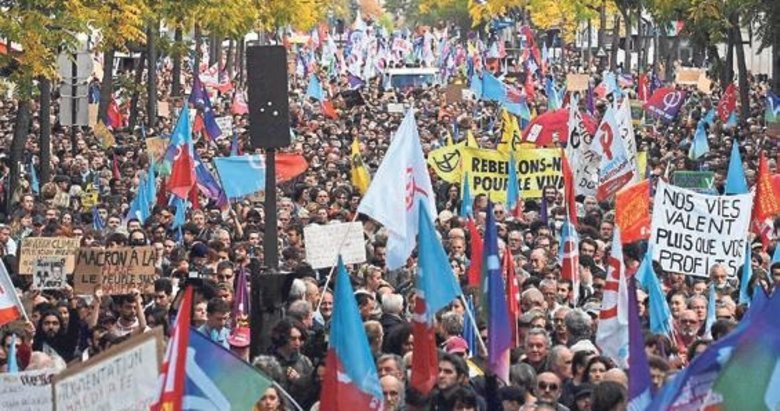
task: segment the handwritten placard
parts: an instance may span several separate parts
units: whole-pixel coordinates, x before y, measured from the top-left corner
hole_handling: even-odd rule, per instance
[[[80,244],[80,237],[73,238],[65,237],[27,237],[22,242],[20,256],[20,266],[19,273],[25,275],[32,275],[35,262],[38,258],[50,257],[52,258],[65,259],[64,271],[67,274],[73,273],[75,262],[75,256]]]
[[[120,247],[107,249],[97,248],[81,248],[77,251],[74,275],[74,288],[77,294],[90,294],[94,291],[96,286],[101,286],[105,294],[127,294],[134,288],[142,291],[149,290],[153,285],[155,278],[155,250],[150,246],[142,247]]]
[[[306,260],[314,269],[335,266],[340,253],[345,264],[359,263],[366,261],[366,251],[364,241],[362,224],[358,222],[350,222],[348,223],[337,223],[324,225],[314,224],[309,225],[304,228],[304,236],[306,243]]]
[[[57,257],[40,257],[36,259],[33,268],[33,284],[34,288],[41,290],[60,289],[65,287],[67,278],[64,269],[65,259]]]

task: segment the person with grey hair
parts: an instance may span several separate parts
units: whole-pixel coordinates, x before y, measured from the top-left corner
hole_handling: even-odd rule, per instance
[[[533,367],[525,363],[511,364],[510,371],[510,380],[511,384],[524,388],[525,393],[524,403],[530,403],[529,400],[532,400],[532,394],[535,387],[537,374]]]
[[[564,345],[555,345],[550,350],[547,361],[547,369],[557,375],[564,382],[572,377],[572,360],[573,356],[570,350]]]
[[[405,409],[405,383],[392,374],[388,374],[380,378],[380,383],[385,400],[384,409],[387,411],[399,411]]]
[[[404,304],[403,295],[391,293],[383,296],[381,300],[382,314],[379,321],[381,324],[385,334],[388,334],[393,328],[406,322],[402,315]]]
[[[284,372],[281,366],[276,358],[272,356],[268,355],[260,355],[255,357],[252,363],[253,366],[261,371],[271,379],[275,381],[285,381],[285,377]]]
[[[441,329],[444,335],[442,336],[445,341],[451,337],[456,336],[462,336],[464,329],[464,322],[463,317],[459,314],[452,311],[448,311],[442,315],[440,322]]]
[[[571,348],[572,347],[579,342],[585,340],[589,341],[592,335],[592,321],[589,315],[580,309],[579,308],[570,311],[564,318],[564,322],[568,335],[567,345]]]
[[[549,336],[545,330],[538,328],[532,328],[527,332],[524,344],[525,357],[522,361],[532,366],[537,373],[547,371],[547,363],[550,346],[550,340]]]
[[[299,300],[304,298],[306,293],[306,283],[302,280],[297,278],[292,281],[292,284],[288,296],[288,301],[294,301]]]
[[[310,332],[313,325],[314,319],[313,314],[313,310],[310,302],[304,299],[300,299],[295,301],[290,304],[287,310],[287,316],[288,316],[297,320],[301,322]]]

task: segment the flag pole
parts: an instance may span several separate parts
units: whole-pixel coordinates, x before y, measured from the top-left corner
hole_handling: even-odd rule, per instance
[[[467,314],[469,317],[481,350],[487,355],[488,351],[486,346],[481,336],[479,328],[474,316],[465,299],[465,297],[462,292],[459,296],[459,298],[463,305]]]
[[[349,234],[351,229],[351,224],[345,232],[341,240],[337,249],[337,255],[340,255],[343,247]],[[334,264],[331,268],[324,284],[322,287],[323,290],[327,289],[328,286],[332,279],[333,274],[335,271],[335,269],[338,264]],[[321,292],[319,300],[314,311],[318,312],[324,298],[325,293]],[[350,222],[356,222],[359,213],[355,212],[355,214]]]
[[[295,406],[298,411],[304,411],[303,409],[287,391],[279,384],[276,381],[272,380],[273,386],[277,388],[284,396],[285,398]]]

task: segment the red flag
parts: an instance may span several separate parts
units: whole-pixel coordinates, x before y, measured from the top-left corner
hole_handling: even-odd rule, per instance
[[[118,129],[124,127],[124,119],[115,100],[112,95],[110,99],[109,104],[107,110],[107,118],[106,124],[114,129]]]
[[[615,216],[617,225],[621,227],[621,239],[624,245],[630,243],[650,238],[650,228],[651,224],[649,196],[650,196],[650,180],[646,179],[634,184],[623,188],[616,193],[616,211]]]
[[[526,97],[527,101],[535,101],[536,95],[535,86],[533,76],[533,74],[529,72],[526,72],[525,89]]]
[[[306,171],[309,165],[303,155],[288,153],[277,153],[275,158],[276,164],[276,181],[280,183],[291,180]]]
[[[117,180],[121,179],[121,175],[117,158],[115,153],[113,153],[112,168],[112,177]]]
[[[339,118],[338,114],[335,110],[331,101],[330,100],[326,100],[322,102],[322,111],[324,115],[328,118],[335,120]]]
[[[647,75],[643,73],[639,75],[638,81],[637,92],[637,96],[639,100],[644,101],[646,100],[649,94],[649,84]]]
[[[580,284],[579,273],[579,236],[575,228],[567,218],[564,223],[561,239],[561,278],[567,280],[571,281],[572,287],[572,292],[570,296],[570,302],[575,305],[579,298],[579,288]]]
[[[414,342],[411,381],[410,380],[411,387],[417,390],[424,395],[427,395],[435,385],[438,372],[438,360],[437,347],[434,329],[425,322],[416,320],[412,322]],[[415,298],[414,318],[426,318],[426,302],[418,293]]]
[[[186,290],[172,331],[173,335],[169,342],[160,372],[160,381],[159,394],[156,402],[149,407],[153,411],[180,411],[183,407],[184,390],[186,383],[185,371],[191,319],[193,289],[190,285]]]
[[[468,285],[471,287],[479,287],[482,270],[483,250],[483,241],[480,233],[473,219],[469,218],[467,222],[467,228],[469,232],[471,241],[470,263],[467,274],[468,276]]]
[[[198,192],[198,188],[197,184],[193,185],[189,192],[189,198],[191,205],[193,209],[198,209],[202,208],[200,206]]]
[[[569,219],[573,225],[578,225],[575,187],[573,171],[572,171],[566,155],[565,150],[561,149],[562,155],[562,171],[564,182],[564,194],[565,204],[568,211]]]
[[[554,143],[555,134],[557,133],[558,141],[565,142],[568,137],[568,120],[569,112],[568,108],[560,109],[546,112],[533,119],[523,131],[523,141],[527,142],[534,143],[538,146],[546,146]]]
[[[195,116],[193,123],[193,127],[192,130],[193,134],[202,133],[205,128],[205,124],[204,123],[203,118],[199,112]],[[208,133],[205,134],[208,135]]]
[[[521,343],[517,327],[518,321],[521,314],[519,300],[519,289],[516,277],[513,257],[511,251],[505,247],[502,264],[502,270],[505,276],[506,291],[507,304],[512,334],[513,348],[519,347]]]
[[[727,87],[718,103],[717,108],[717,113],[722,122],[727,122],[732,112],[736,109],[737,95],[737,91],[736,87],[734,83],[730,83]]]
[[[771,240],[771,233],[773,229],[773,218],[780,213],[780,204],[776,193],[773,186],[767,160],[763,152],[761,152],[760,157],[758,175],[756,181],[755,196],[751,220],[751,225],[754,232],[760,236],[763,245],[766,250]]]
[[[177,153],[172,163],[171,174],[169,178],[167,187],[170,192],[183,199],[188,197],[192,187],[195,186],[196,181],[194,161],[190,154],[186,144],[177,148]]]

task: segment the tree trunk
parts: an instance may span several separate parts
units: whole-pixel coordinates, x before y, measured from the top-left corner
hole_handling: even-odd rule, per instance
[[[623,49],[625,57],[624,58],[623,73],[630,73],[631,69],[631,20],[630,16],[631,12],[630,10],[626,10],[622,13],[623,15],[626,34],[625,32],[625,36],[624,47]]]
[[[774,32],[774,36],[772,44],[772,50],[773,60],[772,69],[773,89],[776,94],[780,94],[780,29],[775,28]]]
[[[592,20],[588,18],[587,25],[587,39],[586,58],[584,66],[587,69],[590,64],[592,57]]]
[[[17,191],[19,186],[20,176],[20,168],[24,163],[24,150],[26,143],[27,135],[29,131],[31,116],[31,99],[28,97],[19,99],[13,137],[11,145],[10,157],[9,161],[10,167],[5,203],[6,215],[8,216],[12,215],[13,207],[18,200]],[[29,88],[33,87],[29,84]]]
[[[613,32],[612,45],[610,52],[610,70],[614,72],[617,66],[617,57],[619,46],[619,36],[620,16],[614,16]]]
[[[598,48],[605,48],[605,33],[607,20],[606,11],[606,0],[602,0],[601,7],[600,5],[599,27],[597,35]]]
[[[222,62],[222,57],[223,51],[222,42],[223,38],[224,37],[215,35],[214,39],[215,41],[214,63],[218,64],[218,69],[221,70],[223,68],[221,64]]]
[[[679,34],[674,37],[670,50],[668,50],[666,58],[666,65],[665,69],[666,81],[672,81],[674,74],[674,63],[679,53],[680,38]]]
[[[103,66],[104,68],[103,77],[101,81],[99,106],[98,111],[98,118],[106,123],[108,106],[111,100],[113,91],[113,66],[115,50],[110,48],[104,51],[104,57]]]
[[[209,67],[213,66],[218,60],[217,41],[218,36],[214,33],[210,33],[209,38]]]
[[[51,180],[51,146],[50,142],[51,138],[51,81],[45,77],[39,78],[40,100],[39,120],[40,128],[40,161],[39,182],[41,186]]]
[[[637,23],[637,41],[635,45],[635,49],[637,50],[637,69],[639,73],[641,73],[645,65],[643,60],[645,53],[644,45],[645,47],[644,39],[645,37],[643,31],[644,27],[642,17],[642,5],[640,1],[637,11],[636,19]]]
[[[156,20],[147,27],[147,45],[146,49],[147,55],[147,82],[146,87],[147,95],[146,118],[146,126],[150,129],[155,127],[157,114],[157,55],[156,42],[159,36],[159,21]]]
[[[237,64],[236,63],[237,78],[238,88],[242,89],[244,84],[244,70],[245,54],[246,50],[244,37],[239,40],[238,47],[238,52],[236,60]]]
[[[734,47],[735,39],[734,30],[730,28],[728,31],[727,39],[726,60],[721,75],[721,88],[725,89],[726,85],[732,81],[734,76],[733,69]]]
[[[201,51],[200,45],[201,33],[201,28],[199,23],[194,23],[194,34],[195,46],[194,61],[193,70],[195,73],[199,73],[200,64],[201,60],[201,55],[200,51]]]
[[[233,67],[235,55],[235,43],[234,39],[230,39],[228,45],[227,53],[226,58],[226,62],[225,64],[228,75],[229,78],[233,78],[234,69]]]
[[[141,53],[140,58],[136,61],[134,69],[134,87],[130,103],[130,111],[128,123],[130,131],[134,130],[138,122],[138,103],[140,92],[138,85],[142,84],[143,78],[143,71],[146,57],[146,53],[145,51]]]
[[[182,92],[181,87],[181,79],[182,57],[180,52],[176,51],[173,55],[171,96],[180,96]],[[177,47],[181,46],[183,39],[183,31],[181,27],[176,27],[174,34],[174,42]]]
[[[740,122],[743,123],[747,120],[750,115],[750,109],[748,73],[740,25],[739,24],[739,13],[733,13],[730,20],[734,31],[735,42],[737,58],[737,63],[739,71],[738,82],[741,108],[740,106]]]

